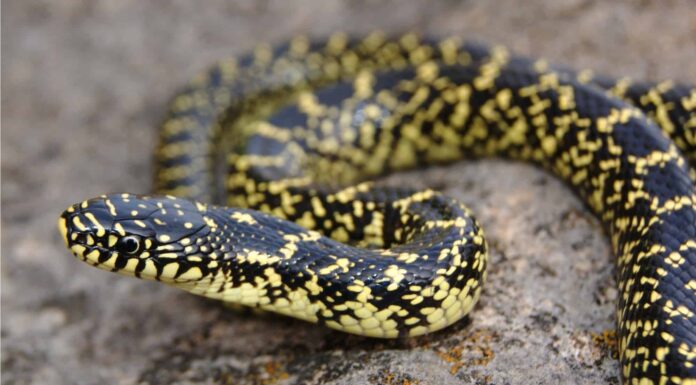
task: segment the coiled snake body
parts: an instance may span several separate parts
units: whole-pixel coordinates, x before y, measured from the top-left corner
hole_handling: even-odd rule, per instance
[[[691,175],[696,159],[696,89],[671,83],[647,84],[611,80],[549,67],[545,62],[515,57],[502,48],[491,49],[454,40],[424,41],[411,34],[393,40],[377,33],[356,41],[339,34],[319,44],[300,37],[279,48],[261,46],[250,56],[223,61],[197,78],[175,98],[162,128],[156,158],[156,195],[113,194],[91,199],[66,209],[58,223],[67,245],[77,257],[97,267],[142,278],[158,280],[194,293],[285,314],[347,332],[376,337],[416,336],[443,328],[462,318],[477,302],[486,273],[487,247],[481,229],[463,205],[436,192],[382,187],[363,181],[394,171],[470,157],[500,156],[533,162],[566,181],[604,223],[617,259],[619,351],[624,379],[635,384],[695,383],[696,373],[696,193]],[[225,198],[234,208],[210,205]]]

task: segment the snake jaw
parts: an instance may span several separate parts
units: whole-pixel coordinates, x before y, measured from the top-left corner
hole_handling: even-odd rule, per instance
[[[202,214],[208,208],[203,205],[196,206],[190,202],[171,197],[142,196],[130,194],[112,194],[98,197],[71,206],[65,210],[58,220],[58,228],[66,246],[79,259],[95,267],[129,276],[175,284],[188,282],[208,272],[210,267],[206,260],[198,254],[198,247],[190,242],[195,234],[199,239],[205,238],[209,230]]]
[[[57,225],[62,239],[63,239],[64,243],[67,248],[70,248],[69,236],[68,231],[68,221],[64,214],[60,216],[57,222]]]
[[[58,219],[58,228],[66,246],[76,257],[93,266],[106,270],[117,272],[125,262],[125,258],[109,248],[109,245],[113,246],[117,239],[111,228],[111,222],[100,220],[98,211],[88,210],[90,200],[68,207]]]

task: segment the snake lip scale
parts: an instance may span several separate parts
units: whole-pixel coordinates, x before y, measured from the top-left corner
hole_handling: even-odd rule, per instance
[[[377,32],[356,40],[339,33],[316,43],[302,36],[276,47],[261,45],[248,55],[224,60],[197,76],[173,98],[162,126],[155,156],[154,195],[107,194],[70,206],[57,221],[66,245],[76,257],[98,268],[164,283],[197,294],[295,317],[345,332],[383,339],[416,336],[445,328],[465,316],[477,302],[486,276],[487,246],[484,233],[468,208],[436,191],[383,186],[368,180],[396,171],[472,158],[495,156],[535,163],[567,183],[604,225],[617,261],[617,330],[622,376],[627,384],[696,384],[696,88],[673,82],[650,83],[596,76],[589,71],[578,72],[512,54],[505,49],[449,39],[424,39],[411,33],[393,38]]]

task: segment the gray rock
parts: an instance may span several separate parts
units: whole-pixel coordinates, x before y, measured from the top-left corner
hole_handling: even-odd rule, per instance
[[[418,186],[432,185],[472,206],[486,229],[491,247],[490,272],[483,296],[469,318],[441,332],[410,340],[386,341],[358,338],[282,317],[236,314],[213,302],[160,285],[107,274],[75,261],[64,248],[55,228],[56,216],[69,204],[100,193],[116,191],[147,192],[150,188],[150,162],[157,124],[172,93],[190,77],[219,58],[248,50],[260,41],[279,42],[299,32],[321,37],[337,29],[362,34],[376,27],[395,32],[413,29],[435,35],[451,34],[509,46],[519,52],[601,72],[654,79],[677,78],[696,83],[696,20],[690,0],[600,2],[580,0],[483,1],[320,1],[227,1],[189,2],[9,0],[3,2],[2,135],[2,384],[439,384],[618,383],[618,365],[602,332],[612,330],[616,295],[613,260],[600,225],[569,190],[552,177],[532,167],[500,161],[473,161],[392,176],[388,183]]]

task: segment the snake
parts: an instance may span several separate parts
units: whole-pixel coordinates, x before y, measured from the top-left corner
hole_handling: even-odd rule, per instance
[[[67,247],[78,259],[104,270],[160,282],[206,297],[298,318],[344,332],[378,338],[408,338],[436,331],[455,323],[470,312],[480,297],[488,263],[488,245],[481,227],[467,206],[434,190],[385,185],[374,179],[398,171],[474,158],[499,157],[535,164],[564,181],[601,221],[615,255],[618,292],[616,323],[621,375],[627,384],[696,384],[696,87],[672,81],[648,82],[602,76],[587,70],[579,71],[514,54],[504,47],[490,46],[453,37],[433,39],[410,33],[394,37],[379,31],[356,39],[340,32],[318,42],[301,35],[279,45],[260,44],[250,53],[225,59],[197,75],[174,96],[162,124],[154,160],[154,191],[152,195],[108,193],[71,206],[59,217],[58,226]]]

